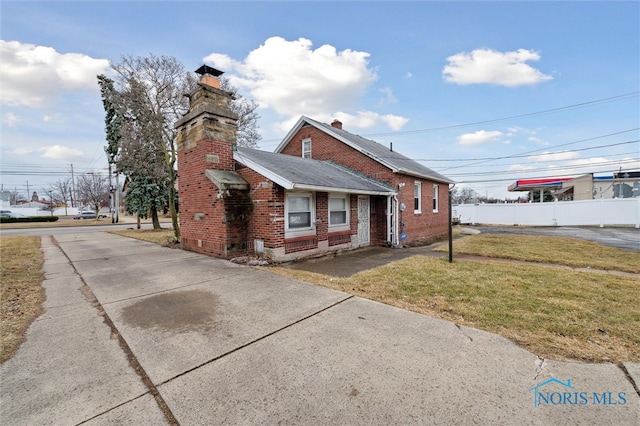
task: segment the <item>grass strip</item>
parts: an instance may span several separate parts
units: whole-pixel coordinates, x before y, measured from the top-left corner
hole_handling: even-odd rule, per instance
[[[108,231],[110,233],[153,243],[166,247],[170,247],[175,245],[176,241],[173,229],[158,229],[160,230],[149,229],[141,230],[136,229],[134,230],[120,230]]]
[[[544,263],[550,263],[572,267],[608,270],[615,270],[633,273],[640,273],[640,252],[631,252],[627,250],[604,246],[594,242],[572,238],[525,235],[480,234],[463,237],[453,242],[453,254],[463,254]],[[438,251],[447,251],[449,246],[443,245],[435,249]]]
[[[43,255],[41,251],[40,238],[36,236],[1,236],[0,241],[0,273],[1,277],[0,290],[0,362],[4,362],[12,356],[24,339],[26,331],[31,323],[42,311],[42,304],[44,300],[44,290],[41,285],[44,278],[43,268]]]

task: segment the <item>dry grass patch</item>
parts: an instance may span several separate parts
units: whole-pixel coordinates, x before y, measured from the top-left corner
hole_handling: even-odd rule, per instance
[[[640,273],[640,253],[601,245],[594,242],[571,238],[525,235],[511,235],[479,234],[462,238],[454,241],[453,246],[454,254],[465,254],[543,263],[551,263],[575,267],[587,267],[596,269],[613,270],[635,273]],[[442,251],[448,251],[448,246],[440,246],[435,250]]]
[[[44,299],[44,290],[41,285],[44,275],[42,270],[43,262],[43,255],[40,249],[40,238],[35,236],[1,236],[0,241],[0,271],[1,275],[0,292],[0,363],[10,359],[24,339],[25,332],[31,323],[42,311],[42,303]]]
[[[636,303],[640,298],[640,279],[562,270],[532,265],[517,265],[493,262],[459,261],[449,264],[446,260],[420,256],[415,256],[381,267],[359,273],[349,278],[330,278],[323,275],[289,270],[284,268],[271,268],[274,272],[332,288],[388,304],[473,327],[500,334],[539,356],[557,359],[574,359],[599,362],[640,361],[640,306]]]
[[[165,247],[171,247],[177,244],[173,229],[168,229],[155,230],[151,229],[152,230],[119,230],[109,231],[110,233],[158,244]]]
[[[88,226],[100,226],[111,225],[111,221],[110,217],[105,219],[96,219],[74,220],[60,220],[53,222],[29,222],[7,223],[0,224],[0,229],[15,229],[38,228],[65,227]]]

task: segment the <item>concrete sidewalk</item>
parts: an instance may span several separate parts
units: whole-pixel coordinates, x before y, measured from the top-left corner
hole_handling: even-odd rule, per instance
[[[496,335],[442,321],[232,263],[109,234],[58,236],[59,248],[44,237],[46,312],[31,325],[26,340],[14,358],[0,366],[2,383],[0,417],[2,424],[213,424],[595,424],[640,425],[640,399],[624,369],[640,384],[640,365],[584,364],[543,360]],[[553,377],[558,380],[534,389]],[[542,397],[534,408],[535,393]]]

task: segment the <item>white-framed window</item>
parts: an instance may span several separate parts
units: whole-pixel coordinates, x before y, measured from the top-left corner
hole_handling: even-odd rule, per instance
[[[434,213],[439,211],[439,185],[437,184],[433,184],[433,211]]]
[[[311,138],[307,138],[302,140],[302,157],[310,159],[311,157]]]
[[[328,221],[330,230],[333,231],[345,229],[349,229],[349,215],[350,211],[349,206],[349,197],[345,194],[329,194],[328,207],[329,220]]]
[[[415,180],[414,185],[414,213],[421,213],[421,202],[422,198],[421,191],[421,182]]]
[[[314,231],[315,211],[313,197],[311,193],[289,193],[286,197],[285,207],[286,227],[286,233],[292,235],[306,235]]]

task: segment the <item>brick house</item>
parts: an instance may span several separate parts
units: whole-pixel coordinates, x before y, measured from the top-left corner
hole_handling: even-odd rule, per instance
[[[230,94],[220,89],[219,71],[204,65],[197,71],[202,77],[197,87],[190,95],[190,111],[174,125],[178,130],[178,156],[181,241],[185,249],[225,258],[258,253],[277,262],[347,250],[369,245],[397,246],[444,234],[448,228],[448,188],[451,180],[408,158],[378,143],[343,130],[340,122],[336,120],[330,125],[302,116],[273,153],[236,146],[236,116],[229,108]]]

